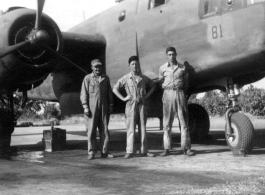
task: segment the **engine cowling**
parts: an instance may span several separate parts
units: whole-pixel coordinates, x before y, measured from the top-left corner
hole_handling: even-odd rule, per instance
[[[61,53],[63,48],[63,41],[61,31],[55,22],[46,14],[42,14],[41,21],[41,28],[33,35],[36,16],[36,11],[34,10],[23,8],[19,8],[3,14],[0,18],[0,48],[4,48],[10,46],[18,44],[30,38],[28,37],[34,37],[30,44],[3,57],[0,61],[0,87],[9,90],[29,90],[34,84],[34,88],[41,83],[54,68],[56,64],[56,58],[47,51],[43,45],[42,41],[44,40],[49,47],[55,51]]]

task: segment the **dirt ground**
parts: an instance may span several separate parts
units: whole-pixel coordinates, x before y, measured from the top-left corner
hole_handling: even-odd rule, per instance
[[[165,157],[158,156],[162,151],[162,139],[163,133],[159,128],[159,120],[153,119],[148,121],[148,143],[150,151],[156,154],[154,158],[137,156],[131,159],[124,159],[126,143],[126,134],[124,122],[111,122],[109,127],[111,136],[110,151],[117,157],[113,159],[101,159],[98,152],[95,160],[87,161],[87,146],[85,129],[83,124],[70,126],[56,126],[67,130],[67,150],[49,153],[43,151],[42,132],[50,127],[34,127],[16,128],[15,132],[12,137],[12,145],[18,148],[18,155],[8,160],[0,159],[0,194],[7,195],[65,194],[93,194],[117,195],[154,194],[165,194],[169,195],[180,194],[265,194],[265,119],[251,119],[255,129],[254,151],[246,157],[234,157],[226,144],[223,128],[225,123],[223,118],[211,118],[211,134],[213,138],[202,143],[192,142],[192,148],[197,152],[196,156],[190,157],[184,156],[180,150],[180,136],[176,121],[174,127],[172,155]],[[140,140],[136,139],[137,147]]]

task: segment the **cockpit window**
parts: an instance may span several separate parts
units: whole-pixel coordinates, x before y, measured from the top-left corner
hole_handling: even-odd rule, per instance
[[[149,2],[150,6],[149,4],[150,9],[160,6],[164,4],[165,4],[165,0],[150,0],[150,4]]]
[[[216,14],[218,13],[220,8],[221,0],[200,0],[200,5],[199,16],[201,17],[205,17],[211,15]]]
[[[199,0],[199,8],[198,13],[200,18],[205,18],[209,17],[214,16],[217,14],[224,14],[233,11],[241,9],[244,9],[246,6],[246,2],[248,6],[249,5],[260,3],[264,3],[265,5],[265,0]]]

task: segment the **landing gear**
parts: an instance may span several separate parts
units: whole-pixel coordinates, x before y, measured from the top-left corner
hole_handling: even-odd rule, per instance
[[[1,110],[0,113],[0,156],[10,156],[11,152],[12,153],[10,149],[11,140],[11,136],[14,130],[14,126],[15,126],[14,122],[14,118],[13,115],[3,110]]]
[[[232,133],[231,131],[229,136],[229,132],[227,130],[227,126],[225,129],[226,140],[228,145],[231,150],[244,150],[248,152],[248,153],[251,152],[251,151],[253,147],[253,143],[254,129],[252,124],[248,117],[242,114],[237,112],[238,113],[233,113],[231,116],[231,123]]]
[[[10,147],[11,141],[11,136],[14,131],[14,128],[16,124],[17,115],[14,111],[13,92],[4,90],[0,90],[0,157],[7,157],[11,155],[13,153]],[[23,101],[22,106],[23,104],[24,106],[26,97],[24,92],[23,99]]]
[[[226,122],[225,133],[226,141],[231,151],[242,150],[246,151],[247,153],[251,151],[253,148],[254,128],[249,118],[246,116],[238,112],[240,108],[237,104],[237,97],[241,94],[237,85],[233,85],[233,80],[229,77],[227,82],[228,84],[227,88],[229,92],[228,97],[228,103],[227,108],[228,108],[225,115]]]
[[[190,135],[192,140],[197,140],[201,141],[207,139],[208,137],[209,132],[210,124],[209,116],[206,110],[201,106],[197,104],[190,104],[188,105],[189,119]]]

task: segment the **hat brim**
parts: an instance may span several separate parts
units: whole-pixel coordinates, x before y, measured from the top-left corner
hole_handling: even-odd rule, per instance
[[[97,65],[102,66],[102,64],[100,63],[94,63],[96,64],[92,64],[92,66],[99,66]]]

